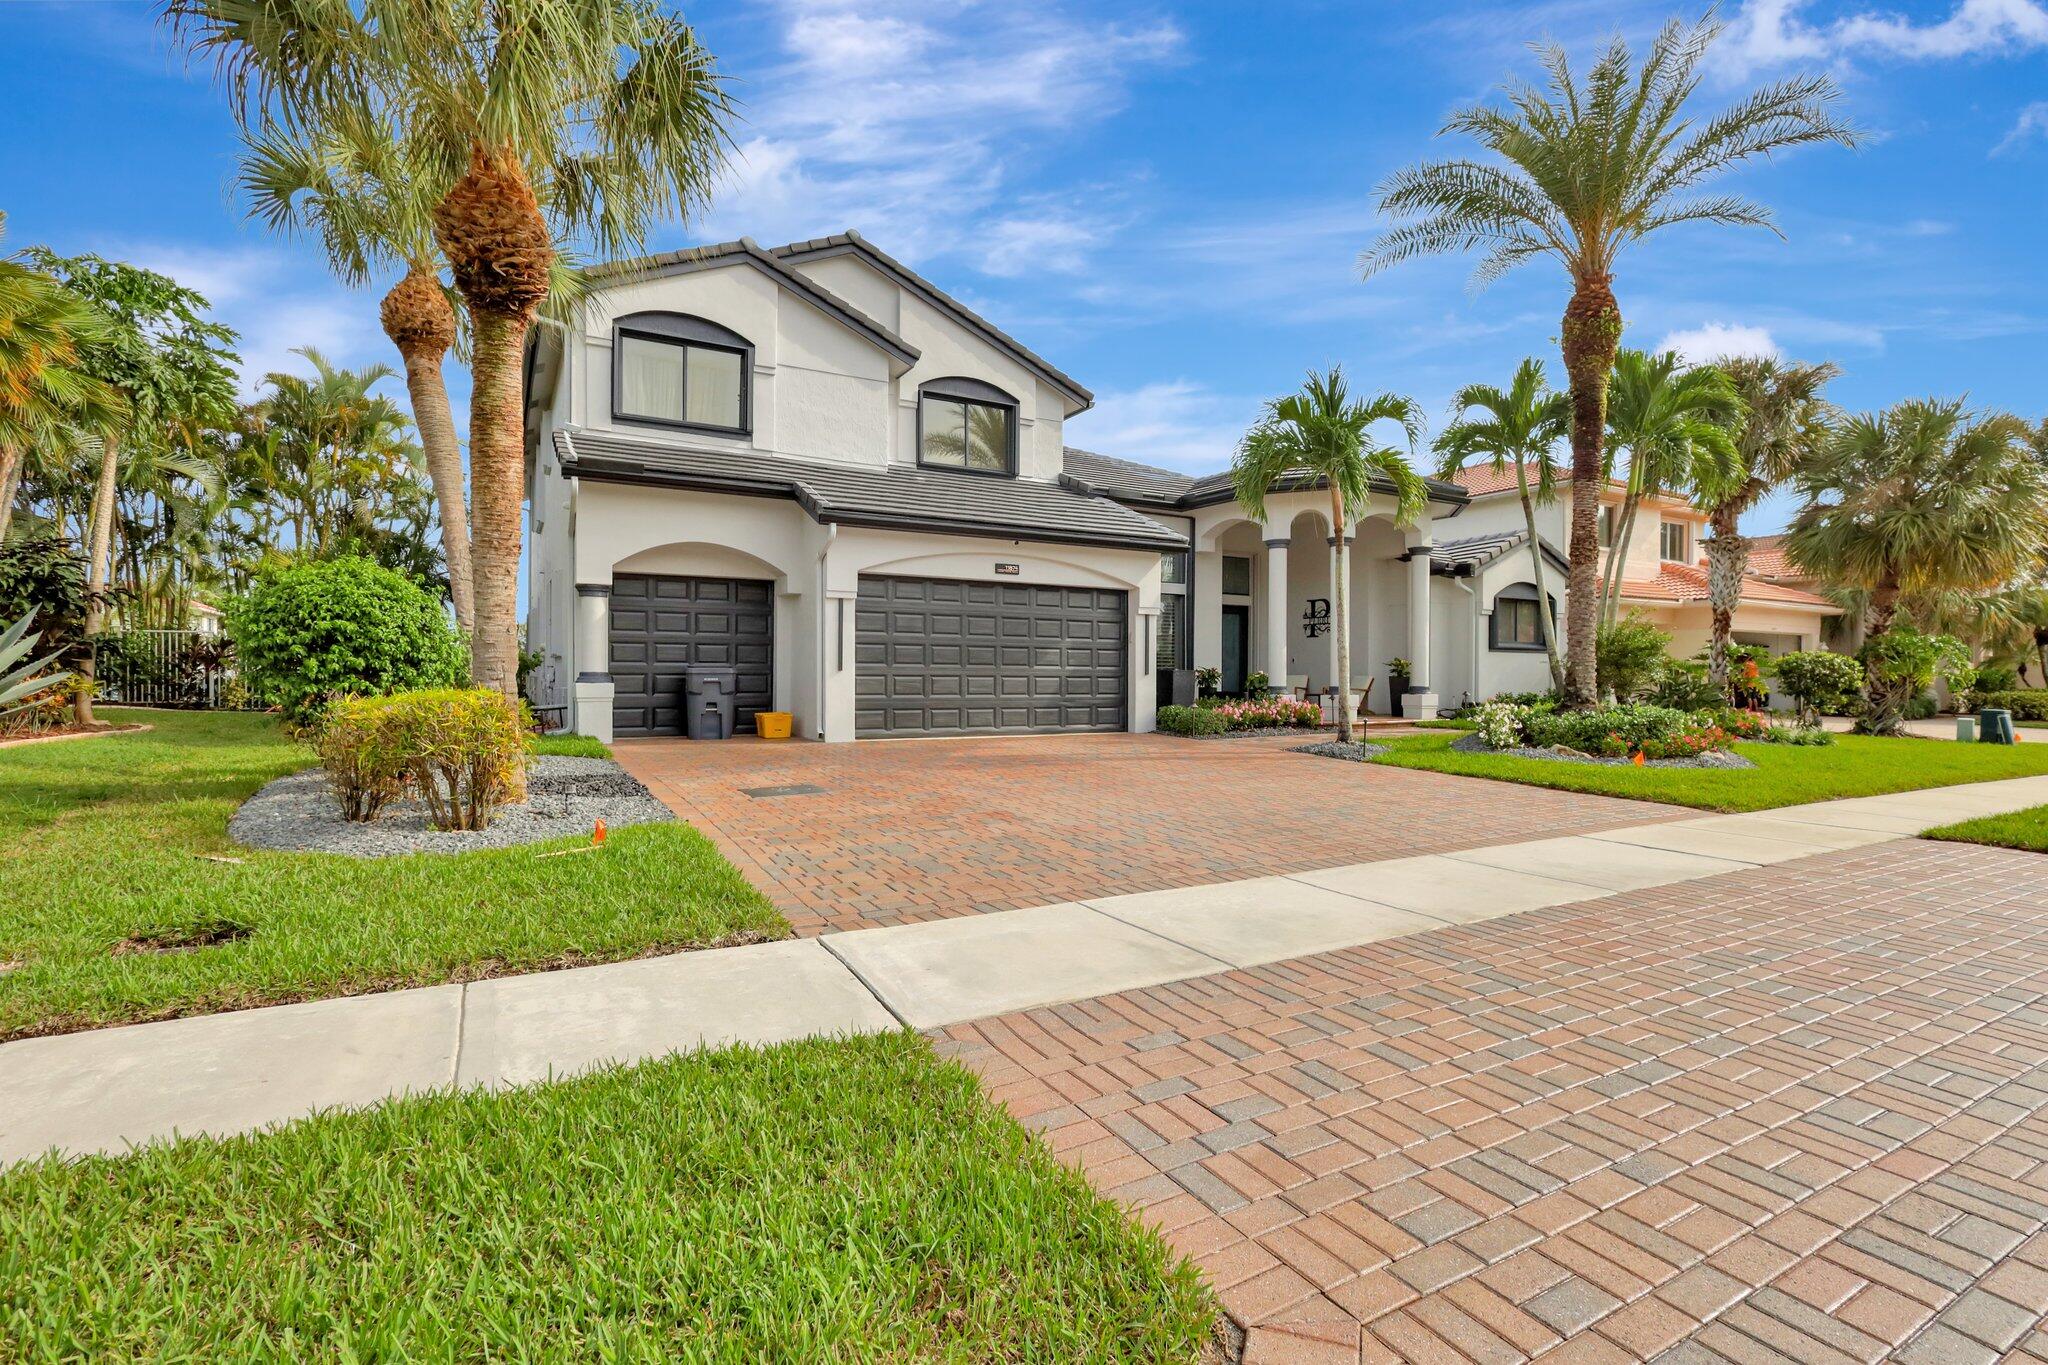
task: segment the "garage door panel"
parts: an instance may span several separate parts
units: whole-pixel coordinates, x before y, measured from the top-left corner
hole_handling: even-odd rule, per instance
[[[767,581],[622,574],[615,577],[610,605],[610,669],[614,684],[613,733],[622,736],[682,733],[682,683],[687,664],[729,666],[736,668],[735,729],[751,728],[753,715],[772,706],[773,656],[773,586]]]
[[[868,576],[859,581],[856,620],[856,727],[861,735],[1124,728],[1127,716],[1124,648],[1126,597],[1121,592],[1027,584],[996,584]]]

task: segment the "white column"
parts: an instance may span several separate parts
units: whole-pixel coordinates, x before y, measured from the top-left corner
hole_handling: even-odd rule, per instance
[[[1404,703],[1403,716],[1408,719],[1433,719],[1438,705],[1431,679],[1431,545],[1425,536],[1409,548],[1408,657],[1411,669],[1409,695]]]
[[[574,640],[576,674],[573,689],[575,731],[608,743],[612,738],[613,681],[609,671],[609,583],[577,583]]]
[[[1260,605],[1264,648],[1261,652],[1262,663],[1254,665],[1268,674],[1269,681],[1275,689],[1285,689],[1289,672],[1287,649],[1288,556],[1290,541],[1285,538],[1268,538],[1264,542],[1267,551],[1263,594]]]

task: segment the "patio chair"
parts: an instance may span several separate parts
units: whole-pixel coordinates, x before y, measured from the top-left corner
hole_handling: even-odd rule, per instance
[[[1308,675],[1286,675],[1286,695],[1296,700],[1306,700],[1308,695]]]
[[[1362,727],[1368,721],[1369,707],[1369,699],[1376,679],[1371,677],[1361,679],[1353,678],[1352,689],[1357,699],[1356,718]]]

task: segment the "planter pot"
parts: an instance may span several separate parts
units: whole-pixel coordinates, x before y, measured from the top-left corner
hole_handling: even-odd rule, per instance
[[[1198,690],[1196,673],[1194,669],[1177,668],[1160,670],[1158,675],[1159,693],[1159,705],[1193,706],[1197,700]]]
[[[1391,716],[1400,717],[1404,716],[1403,699],[1409,684],[1408,677],[1398,674],[1390,674],[1388,691]]]

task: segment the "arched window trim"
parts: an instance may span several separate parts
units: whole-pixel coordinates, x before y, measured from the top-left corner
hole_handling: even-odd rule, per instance
[[[1020,405],[1016,398],[993,384],[963,376],[946,376],[920,384],[915,448],[918,466],[952,473],[988,477],[1015,478],[1018,473],[1019,423]],[[1003,409],[1007,414],[1007,448],[1005,452],[1005,468],[1001,470],[984,470],[949,464],[928,462],[925,458],[927,400],[934,398]]]
[[[614,319],[612,334],[612,415],[615,422],[726,435],[750,436],[752,428],[752,381],[755,347],[745,336],[716,322],[694,315],[659,310],[639,312]],[[740,358],[739,423],[731,426],[628,412],[624,396],[623,340],[629,337],[647,341],[733,353]]]
[[[1502,611],[1502,603],[1539,603],[1537,587],[1531,582],[1521,581],[1500,589],[1494,596],[1489,623],[1489,649],[1498,652],[1545,652],[1541,634],[1541,621],[1539,616],[1533,642],[1512,639],[1513,612]],[[1545,594],[1552,619],[1557,620],[1557,602],[1554,595]]]

